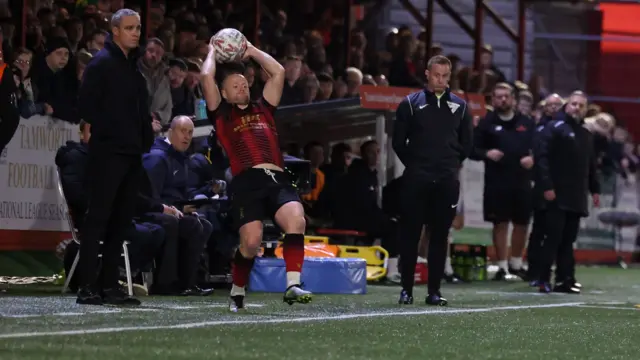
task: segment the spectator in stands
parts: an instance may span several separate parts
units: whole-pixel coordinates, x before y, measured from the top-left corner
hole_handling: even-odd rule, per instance
[[[320,73],[317,77],[319,84],[319,90],[317,94],[316,100],[321,101],[325,101],[331,99],[333,92],[333,79],[330,74],[324,73]]]
[[[31,79],[31,71],[33,60],[33,52],[25,48],[19,48],[14,55],[14,60],[13,65],[18,68],[21,72],[21,78],[28,96],[34,101],[36,97],[36,89],[33,88],[34,84],[32,84]]]
[[[17,101],[21,116],[24,118],[29,118],[35,115],[51,115],[53,112],[51,106],[45,103],[36,103],[35,100],[37,96],[37,88],[31,80],[31,71],[32,53],[29,49],[21,48],[16,51],[15,55],[17,56],[13,63],[15,71],[14,72],[14,78],[16,82],[17,90]]]
[[[193,122],[187,116],[178,116],[171,121],[171,127],[167,138],[157,138],[150,152],[143,157],[143,163],[152,184],[153,198],[172,206],[189,199],[188,186],[188,156],[186,152],[191,143],[194,127]],[[186,295],[208,295],[212,293],[213,289],[202,289],[197,286],[197,276],[201,255],[212,232],[212,225],[206,220],[199,217],[192,205],[181,206],[178,224],[181,248],[180,252],[180,281]],[[158,220],[163,221],[160,216],[155,216]]]
[[[89,153],[90,125],[82,121],[80,125],[81,142],[69,141],[57,151],[55,161],[60,173],[63,188],[69,209],[76,228],[82,228],[85,214],[88,208],[89,198],[85,176],[89,160]],[[129,249],[132,262],[131,266],[134,273],[148,268],[164,243],[165,232],[161,226],[150,223],[133,223],[124,236],[131,243]],[[78,244],[72,242],[66,249],[65,259],[72,260],[68,263],[64,263],[67,274],[79,248]],[[160,210],[164,207],[160,205],[153,206],[144,203],[141,207],[146,211]]]
[[[298,83],[301,75],[302,63],[301,58],[297,56],[288,56],[285,60],[284,64],[286,80],[284,86],[282,98],[280,105],[283,106],[302,103],[303,99],[301,89]]]
[[[138,60],[138,64],[140,71],[145,78],[150,98],[150,108],[153,130],[158,135],[164,126],[168,125],[171,119],[173,105],[172,102],[172,95],[168,76],[166,74],[167,68],[163,61],[164,53],[164,44],[157,38],[152,38],[148,40],[145,49],[144,56]]]
[[[378,74],[374,76],[374,80],[377,85],[380,86],[389,86],[389,83],[387,79],[384,74]]]
[[[10,141],[18,127],[20,119],[20,115],[17,107],[16,90],[16,85],[13,77],[13,73],[4,60],[2,48],[0,46],[0,158],[5,148]],[[0,45],[3,41],[3,35],[2,28],[0,28]]]
[[[95,30],[89,37],[85,44],[87,51],[93,55],[97,54],[104,46],[105,41],[108,34],[105,30]]]
[[[184,83],[187,87],[194,95],[196,99],[203,99],[203,94],[200,82],[201,77],[200,72],[203,62],[203,61],[198,58],[190,58],[185,61],[187,65],[187,75]]]
[[[390,66],[389,73],[389,81],[392,86],[407,87],[419,88],[423,86],[424,83],[419,78],[416,71],[416,67],[413,61],[413,56],[415,49],[415,41],[412,36],[404,36],[400,38],[399,50],[393,54],[395,54]]]
[[[46,36],[48,36],[50,32],[56,25],[56,17],[54,12],[49,8],[43,7],[37,11],[37,18],[42,29],[42,33]]]
[[[544,103],[544,107],[543,112],[541,118],[541,122],[545,123],[553,119],[556,113],[558,113],[564,104],[564,101],[560,95],[554,93],[546,97]]]
[[[168,75],[173,106],[172,113],[173,118],[183,115],[186,116],[193,116],[195,113],[195,94],[191,91],[189,89],[185,83],[188,68],[185,62],[181,59],[173,59],[169,61],[169,66]]]
[[[350,98],[355,97],[359,97],[359,89],[363,82],[364,75],[360,69],[354,67],[350,67],[346,69],[346,76],[347,92],[345,97]]]
[[[506,82],[507,80],[504,74],[494,63],[493,53],[493,49],[491,45],[485,44],[482,49],[480,60],[482,70],[490,70],[496,82]]]
[[[80,18],[72,18],[65,21],[64,24],[64,28],[67,34],[71,53],[74,54],[82,47],[83,31],[83,24]]]
[[[175,56],[188,57],[193,45],[196,40],[196,37],[198,29],[197,24],[189,20],[181,20],[177,25],[177,40],[176,47],[173,52]]]
[[[348,88],[347,84],[340,78],[339,78],[334,81],[334,83],[332,95],[331,99],[341,99],[346,97],[347,96]]]
[[[527,90],[518,92],[517,107],[517,111],[526,116],[531,116],[532,114],[533,99],[533,95]]]
[[[15,94],[17,106],[21,117],[27,119],[35,115],[51,115],[52,111],[51,107],[46,104],[36,104],[33,100],[29,98],[21,79],[22,74],[21,70],[15,67],[9,68],[12,71],[17,90]]]
[[[302,103],[307,104],[312,103],[316,101],[319,90],[320,85],[318,80],[315,75],[311,74],[304,79],[303,92],[303,99]]]
[[[47,40],[45,58],[35,63],[35,84],[38,90],[36,102],[47,103],[53,108],[53,116],[59,119],[70,122],[75,123],[79,122],[76,106],[77,102],[76,97],[76,93],[71,92],[69,82],[67,75],[63,70],[68,64],[70,53],[69,45],[66,39],[59,37],[54,37]]]

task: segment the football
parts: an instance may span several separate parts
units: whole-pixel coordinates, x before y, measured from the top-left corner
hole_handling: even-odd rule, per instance
[[[211,42],[216,51],[216,62],[223,63],[240,60],[247,48],[247,41],[244,35],[239,30],[232,28],[225,28],[216,33],[212,38]]]

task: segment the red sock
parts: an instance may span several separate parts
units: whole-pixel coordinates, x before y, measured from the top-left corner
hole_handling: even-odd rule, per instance
[[[237,250],[232,265],[232,275],[233,285],[240,287],[245,287],[249,280],[249,277],[254,263],[254,259],[248,259],[243,256],[239,250]]]
[[[283,240],[283,256],[285,261],[286,267],[286,272],[301,272],[304,259],[304,234],[286,234]]]

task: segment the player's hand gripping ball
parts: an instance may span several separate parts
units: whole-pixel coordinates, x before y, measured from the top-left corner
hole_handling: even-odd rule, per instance
[[[215,49],[216,62],[223,63],[239,60],[243,57],[248,45],[246,38],[241,32],[236,29],[230,28],[225,28],[216,33],[211,39],[211,43]]]

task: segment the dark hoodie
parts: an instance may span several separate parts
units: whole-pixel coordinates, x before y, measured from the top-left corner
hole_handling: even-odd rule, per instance
[[[57,151],[55,158],[55,163],[59,170],[65,198],[73,216],[74,223],[76,227],[81,227],[84,216],[88,208],[88,189],[85,180],[86,170],[89,159],[88,152],[88,144],[69,141]],[[141,214],[149,212],[162,212],[163,208],[159,202],[150,201],[151,194],[144,192],[150,188],[147,179],[143,179],[141,186],[141,191],[136,200],[136,213]]]
[[[149,109],[149,97],[145,79],[138,69],[137,62],[139,56],[137,51],[131,51],[127,58],[118,45],[114,43],[110,35],[105,42],[105,47],[90,61],[85,70],[79,93],[79,110],[82,119],[92,125],[90,145],[92,149],[96,148],[100,150],[124,154],[139,155],[147,152],[153,142],[152,121]]]
[[[165,138],[157,138],[151,148],[151,152],[143,156],[143,164],[149,176],[152,186],[153,197],[165,204],[173,205],[178,201],[189,200],[188,192],[189,158],[187,154],[178,152],[167,142]]]

